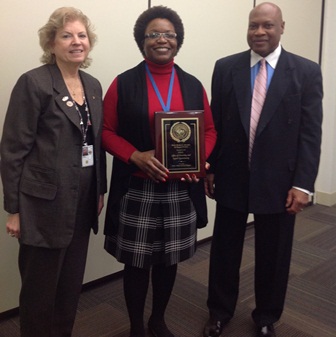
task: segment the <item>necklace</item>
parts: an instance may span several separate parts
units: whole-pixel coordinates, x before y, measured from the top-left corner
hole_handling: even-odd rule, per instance
[[[71,81],[65,81],[67,87],[73,99],[74,97],[74,100],[79,92],[80,92],[81,95],[83,95],[83,87],[81,81],[79,77],[77,77],[74,81],[70,82]]]

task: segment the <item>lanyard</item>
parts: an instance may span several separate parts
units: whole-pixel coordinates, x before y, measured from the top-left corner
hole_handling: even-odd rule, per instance
[[[82,133],[83,139],[83,145],[87,145],[86,139],[87,135],[88,128],[91,124],[90,118],[90,114],[86,100],[85,96],[83,96],[85,106],[85,110],[87,117],[87,122],[85,127],[82,115],[75,101],[74,100],[76,110],[78,114],[80,121],[80,125]]]
[[[168,112],[170,109],[174,81],[175,71],[174,67],[173,67],[169,85],[168,95],[166,104],[164,103],[161,95],[153,77],[149,69],[147,64],[145,64],[146,70],[153,87],[158,98],[161,104],[163,111]]]

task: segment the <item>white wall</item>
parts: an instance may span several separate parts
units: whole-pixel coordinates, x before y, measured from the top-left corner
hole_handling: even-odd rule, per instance
[[[322,152],[319,173],[316,185],[317,194],[315,199],[318,203],[330,206],[336,204],[336,155],[335,151],[336,137],[336,57],[336,48],[335,39],[336,23],[335,19],[336,7],[336,1],[332,0],[326,0],[324,32],[323,47],[322,70],[324,78],[324,92],[325,92],[323,104],[324,108],[323,133],[322,138]]]
[[[133,39],[133,28],[135,21],[140,13],[148,8],[148,0],[102,0],[98,1],[82,0],[62,1],[58,0],[41,2],[40,0],[23,1],[19,0],[0,0],[0,30],[3,34],[3,42],[0,55],[0,128],[2,134],[2,126],[9,99],[10,93],[17,79],[23,72],[40,65],[39,59],[41,55],[37,32],[47,21],[50,15],[56,8],[70,5],[81,9],[90,19],[94,25],[98,38],[98,42],[92,53],[93,63],[87,71],[100,80],[105,92],[113,79],[117,74],[141,61],[141,56]],[[20,284],[17,262],[18,244],[5,233],[6,214],[2,209],[2,192],[0,204],[0,219],[2,226],[0,233],[0,313],[18,306],[18,299]],[[103,250],[104,239],[102,232],[105,210],[100,218],[100,233],[96,236],[91,236],[87,268],[84,282],[88,282],[120,270],[122,266],[111,256]],[[108,171],[110,176],[111,166],[111,157],[109,161]]]
[[[275,0],[271,2],[275,2],[281,9],[285,23],[285,30],[281,40],[284,48],[289,51],[310,59],[318,63],[319,52],[321,15],[322,0],[297,0],[293,1],[289,0]],[[257,4],[265,1],[259,0],[257,2]]]
[[[143,60],[132,35],[134,24],[139,14],[147,8],[148,0],[99,0],[45,1],[42,6],[40,0],[0,0],[0,30],[2,34],[2,46],[0,56],[0,130],[2,125],[11,91],[17,79],[23,72],[40,65],[39,60],[41,52],[38,42],[37,30],[44,25],[52,11],[58,7],[70,5],[81,9],[91,20],[96,28],[98,42],[92,53],[93,63],[87,71],[100,80],[105,92],[116,75]],[[199,0],[170,0],[162,1],[152,0],[152,6],[161,4],[172,8],[178,12],[184,22],[185,30],[185,41],[176,59],[177,64],[200,79],[210,96],[210,82],[215,59],[247,49],[246,32],[249,11],[253,8],[254,0],[213,0],[209,1]],[[320,12],[322,0],[274,0],[282,7],[286,28],[282,41],[285,48],[314,60],[318,60]],[[0,196],[0,221],[3,227],[0,231],[0,313],[17,306],[20,282],[17,266],[18,243],[6,234],[5,229],[6,213],[1,210],[2,198]],[[104,238],[101,231],[98,235],[91,237],[85,283],[121,270],[122,266],[103,250]],[[326,157],[321,168],[323,176],[328,175],[327,182],[320,178],[321,191],[328,193],[336,189],[330,190],[328,183],[332,176],[335,188],[335,177],[330,171],[330,165],[335,163],[335,158],[330,162],[333,146],[329,144],[325,151]],[[211,236],[214,213],[214,203],[209,200],[209,226],[199,231],[199,240]],[[335,96],[329,93],[331,115],[335,116]],[[335,117],[331,116],[332,125],[327,125],[330,134],[334,137]],[[335,24],[333,24],[328,41],[332,41]],[[335,81],[331,75],[328,83],[335,88]],[[100,219],[101,230],[104,220],[104,211]],[[332,50],[327,50],[330,55],[335,53],[334,42]],[[108,164],[109,174],[111,169],[111,157]],[[331,9],[335,12],[335,3]],[[331,65],[335,71],[335,62]]]

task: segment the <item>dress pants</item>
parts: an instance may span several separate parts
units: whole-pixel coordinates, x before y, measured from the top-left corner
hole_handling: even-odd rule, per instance
[[[20,295],[20,317],[21,337],[70,337],[75,319],[77,307],[82,285],[86,259],[89,236],[89,229],[85,232],[75,234],[69,247],[62,249],[51,249],[22,245],[20,247],[19,260],[19,264],[22,281],[22,285]]]
[[[293,239],[295,216],[284,213],[278,214],[254,214],[255,238],[255,295],[256,307],[253,311],[252,316],[256,326],[262,326],[274,323],[279,320],[283,310],[288,280]],[[240,270],[246,225],[248,214],[236,211],[217,204],[216,215],[210,257],[209,287],[207,303],[211,317],[226,323],[233,317],[239,293]]]
[[[80,199],[78,203],[78,210],[72,240],[66,248],[58,249],[52,249],[32,246],[21,244],[19,252],[19,266],[22,283],[20,295],[20,321],[21,337],[70,337],[72,332],[82,285],[85,268],[91,226],[97,215],[95,185],[91,178],[94,172],[92,167],[81,171],[81,182]]]

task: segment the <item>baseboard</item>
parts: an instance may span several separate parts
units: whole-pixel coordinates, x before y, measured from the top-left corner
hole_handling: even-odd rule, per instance
[[[91,289],[98,286],[103,284],[104,283],[110,282],[119,278],[123,276],[123,271],[120,271],[106,276],[87,283],[83,284],[82,288],[82,292],[87,291],[85,290]],[[0,313],[0,321],[8,319],[18,315],[19,313],[19,308],[17,307]]]
[[[16,316],[18,316],[19,312],[19,308],[17,307],[12,309],[11,309],[0,313],[0,322],[4,320],[6,320]]]
[[[315,198],[314,201],[318,204],[326,206],[332,206],[336,204],[336,192],[332,193],[328,193],[322,192],[317,191],[315,194]]]
[[[119,278],[123,276],[123,270],[120,271],[92,281],[91,281],[87,283],[83,284],[82,290],[83,292],[87,290],[103,284],[104,283],[110,282]],[[0,313],[0,321],[5,320],[18,315],[19,313],[19,308],[17,307]],[[200,245],[209,241],[211,241],[212,237],[211,236],[198,241],[197,244]],[[247,222],[247,227],[251,227],[253,225],[253,221],[248,223]]]
[[[120,278],[123,274],[123,270],[119,271],[114,273],[100,278],[86,283],[82,285],[82,291],[86,291],[87,289],[91,289],[104,283],[110,282]]]

